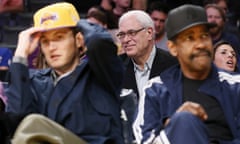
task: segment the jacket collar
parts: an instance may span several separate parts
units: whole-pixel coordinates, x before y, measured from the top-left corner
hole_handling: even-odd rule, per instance
[[[180,68],[180,65],[178,64],[168,69],[162,73],[160,75],[161,79],[168,89],[173,90],[175,91],[170,91],[171,94],[175,95],[179,95],[179,92],[181,96],[179,97],[182,97],[182,84],[183,74]],[[200,88],[200,92],[201,91],[209,95],[215,96],[218,95],[218,96],[222,94],[217,92],[219,92],[219,84],[218,71],[216,67],[212,63],[212,68],[206,80]]]

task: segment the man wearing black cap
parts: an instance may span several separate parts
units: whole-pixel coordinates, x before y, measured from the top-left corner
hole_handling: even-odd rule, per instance
[[[216,26],[207,22],[206,13],[202,7],[191,5],[183,5],[172,10],[169,14],[166,23],[166,28],[168,39],[168,45],[171,54],[177,58],[179,62],[179,66],[174,66],[159,75],[160,76],[150,80],[144,91],[144,96],[140,101],[137,117],[133,126],[137,143],[191,144],[220,144],[240,144],[240,88],[240,75],[227,73],[217,69],[212,63],[212,42],[209,33],[209,28]]]

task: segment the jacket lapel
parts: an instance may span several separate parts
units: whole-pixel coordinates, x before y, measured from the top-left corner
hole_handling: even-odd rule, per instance
[[[127,58],[127,60],[125,62],[126,69],[125,72],[123,84],[123,88],[129,89],[133,89],[136,94],[139,95],[138,92],[136,81],[134,70],[134,66],[132,60],[131,62],[130,58]]]

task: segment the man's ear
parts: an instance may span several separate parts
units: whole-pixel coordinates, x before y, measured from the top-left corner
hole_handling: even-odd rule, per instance
[[[147,31],[149,35],[148,39],[149,37],[149,41],[150,40],[154,39],[153,35],[154,37],[153,32],[153,28],[147,28]]]
[[[80,32],[79,32],[75,35],[76,45],[78,48],[83,47],[85,47],[83,34]]]
[[[177,56],[177,50],[176,43],[170,40],[168,40],[167,44],[170,54],[175,57]]]
[[[87,49],[84,42],[84,37],[81,32],[78,32],[75,37],[76,37],[76,41],[75,39],[76,43],[76,45],[79,49],[79,55],[80,57],[84,55],[86,53]]]

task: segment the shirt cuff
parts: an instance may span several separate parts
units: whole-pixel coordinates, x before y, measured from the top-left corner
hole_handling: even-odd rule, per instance
[[[26,66],[28,66],[28,60],[26,58],[18,56],[14,56],[12,62],[15,63],[20,63]]]

